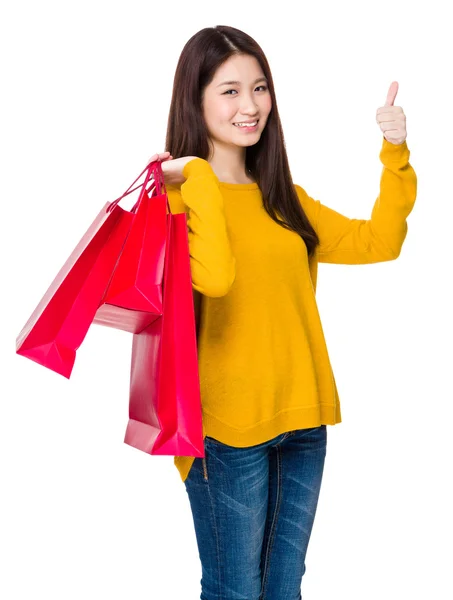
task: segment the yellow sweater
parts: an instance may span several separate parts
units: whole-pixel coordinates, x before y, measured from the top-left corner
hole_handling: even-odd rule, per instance
[[[315,297],[318,262],[342,264],[367,264],[393,260],[399,256],[408,229],[406,220],[414,205],[417,189],[417,177],[409,161],[410,152],[406,143],[394,145],[384,139],[379,157],[383,165],[379,192],[369,220],[348,218],[308,196],[302,187],[295,185],[302,206],[321,241],[315,254],[309,261],[304,240],[297,234],[278,225],[263,209],[261,191],[256,183],[236,184],[220,182],[209,163],[198,157],[185,164],[183,172],[186,181],[180,186],[166,186],[172,213],[187,212],[190,258],[193,289],[201,293],[198,357],[204,434],[236,448],[259,444],[289,430],[341,423],[340,403]],[[176,456],[173,460],[184,482],[195,457]]]

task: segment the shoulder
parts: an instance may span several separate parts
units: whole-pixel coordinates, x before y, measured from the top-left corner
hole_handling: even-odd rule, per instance
[[[306,190],[301,186],[297,184],[293,184],[295,189],[301,205],[306,215],[310,221],[312,225],[317,222],[317,215],[320,205],[320,201],[316,200],[309,196]]]
[[[304,209],[310,199],[307,192],[306,191],[301,185],[297,184],[294,183],[294,187],[298,196],[299,200],[303,206]]]
[[[294,187],[296,191],[298,196],[301,199],[309,197],[306,191],[301,185],[294,183]]]

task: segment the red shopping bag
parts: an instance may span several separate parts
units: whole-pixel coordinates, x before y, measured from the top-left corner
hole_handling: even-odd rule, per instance
[[[168,200],[160,162],[155,161],[150,166],[137,202],[135,215],[110,282],[94,318],[94,323],[117,328],[133,333],[138,333],[162,314],[162,291],[166,238],[166,224]],[[147,188],[152,173],[156,195],[151,195]]]
[[[202,416],[198,366],[197,339],[191,276],[186,213],[174,214],[168,213],[167,218],[167,238],[163,290],[163,314],[141,332],[133,335],[129,408],[129,417],[124,442],[149,454],[160,455],[204,456]]]
[[[82,343],[102,301],[134,219],[138,203],[129,212],[123,209],[117,204],[121,199],[132,191],[131,188],[146,171],[149,181],[149,172],[156,168],[151,162],[122,196],[113,202],[106,203],[59,272],[17,337],[16,344],[16,353],[26,357],[64,376],[69,379],[75,361],[76,351]]]

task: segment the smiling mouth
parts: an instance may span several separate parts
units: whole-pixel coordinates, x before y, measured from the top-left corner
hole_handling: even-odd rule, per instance
[[[251,124],[244,122],[233,123],[233,126],[235,126],[238,128],[252,128],[257,126],[259,122],[259,119],[255,120],[257,121],[252,121]]]

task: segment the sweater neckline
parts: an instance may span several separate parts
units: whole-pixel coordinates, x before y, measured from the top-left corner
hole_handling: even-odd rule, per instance
[[[255,190],[259,189],[258,183],[257,182],[251,183],[231,183],[219,181],[219,185],[228,189],[230,189],[239,191],[244,190],[244,191],[249,190]]]

